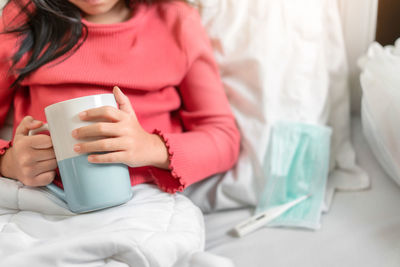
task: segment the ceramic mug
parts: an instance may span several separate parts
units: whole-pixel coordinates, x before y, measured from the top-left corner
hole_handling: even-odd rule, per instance
[[[74,145],[83,142],[72,137],[71,132],[75,129],[92,124],[93,122],[82,121],[79,117],[79,113],[86,110],[103,106],[112,106],[118,108],[113,94],[101,94],[77,98],[53,104],[46,107],[45,112],[47,123],[40,128],[30,131],[29,136],[45,130],[49,131],[56,157],[57,163],[59,169],[64,190],[51,183],[47,187],[50,191],[67,203],[70,210],[76,213],[82,213],[106,208],[122,204],[131,199],[132,195],[129,172],[128,167],[124,164],[95,164],[87,161],[88,154],[78,154],[73,149]]]

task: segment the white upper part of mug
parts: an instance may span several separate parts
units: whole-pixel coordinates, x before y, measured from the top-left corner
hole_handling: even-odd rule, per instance
[[[82,121],[79,117],[79,113],[86,110],[103,106],[110,106],[118,108],[116,101],[113,94],[99,94],[72,99],[50,105],[45,108],[46,117],[57,160],[58,161],[78,156],[80,155],[73,150],[74,145],[86,141],[91,141],[88,139],[82,140],[78,140],[72,137],[72,131],[75,129],[92,124],[93,122]]]

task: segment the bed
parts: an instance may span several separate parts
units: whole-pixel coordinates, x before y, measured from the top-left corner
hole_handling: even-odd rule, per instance
[[[363,136],[359,117],[352,117],[352,137],[360,165],[371,175],[371,188],[367,190],[358,192],[340,192],[336,194],[330,212],[323,216],[321,230],[313,231],[272,228],[264,228],[243,238],[237,238],[229,231],[237,224],[252,215],[252,209],[242,209],[227,211],[222,211],[206,215],[206,249],[211,252],[232,259],[237,267],[258,266],[357,266],[373,267],[377,266],[394,267],[400,265],[400,212],[398,208],[400,201],[400,188],[384,172],[372,154]]]
[[[226,0],[201,0],[200,11],[205,26],[209,33],[227,93],[243,135],[242,152],[237,166],[231,171],[211,178],[188,189],[186,193],[205,213],[206,254],[196,255],[210,260],[196,259],[186,266],[235,266],[240,267],[255,266],[400,266],[400,211],[397,207],[400,203],[400,189],[383,171],[365,141],[359,113],[361,94],[357,61],[374,39],[378,0],[308,0],[300,1],[256,0],[248,1]],[[260,193],[260,185],[263,181],[262,160],[267,146],[270,123],[287,117],[330,126],[334,131],[329,178],[321,229],[314,231],[297,229],[263,228],[242,238],[236,237],[232,231],[233,226],[252,215]],[[294,93],[301,103],[282,101],[287,89],[297,87],[303,89]],[[10,137],[10,130],[3,128],[0,133],[5,138]],[[279,95],[272,88],[281,88],[283,93]],[[112,263],[108,262],[109,266],[125,266]],[[318,95],[313,93],[318,87]],[[354,112],[350,118],[350,109]],[[302,76],[298,76],[299,69]]]

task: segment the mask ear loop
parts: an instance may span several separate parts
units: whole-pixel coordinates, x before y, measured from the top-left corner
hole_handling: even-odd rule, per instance
[[[264,162],[266,162],[265,172],[266,180],[264,184],[264,189],[259,200],[259,203],[264,203],[264,205],[271,204],[274,206],[278,206],[283,205],[302,196],[310,194],[310,187],[303,187],[303,190],[299,191],[299,186],[294,187],[290,185],[296,182],[290,183],[285,178],[285,182],[277,184],[278,183],[268,184],[268,179],[273,179],[272,171],[276,175],[280,176],[293,177],[297,176],[292,167],[294,162],[298,161],[299,157],[304,154],[310,142],[310,138],[306,138],[306,143],[300,142],[302,135],[308,136],[303,132],[298,130],[298,127],[293,128],[289,133],[286,130],[283,135],[276,134],[278,127],[288,124],[285,122],[277,122],[272,127],[269,139],[267,151],[264,158]],[[282,145],[288,147],[288,139],[294,139],[289,135],[296,134],[295,145],[290,144],[290,153],[281,154],[284,150],[289,151],[286,149],[282,149]],[[274,203],[270,203],[272,195],[269,193],[278,191],[279,199],[275,199]],[[266,211],[259,204],[256,210],[257,214]],[[279,166],[279,169],[274,168],[274,166]],[[273,153],[278,155],[272,155]]]
[[[300,196],[311,195],[314,188],[307,183],[303,181],[297,182],[299,181],[289,181],[289,185],[286,191],[286,199],[294,198],[292,196],[296,196],[295,200]],[[311,141],[310,135],[304,133],[300,131],[298,140],[305,140],[305,142],[298,142],[295,149],[295,153],[291,160],[292,165],[294,163],[299,162],[299,158],[301,159],[303,154],[306,153],[308,147]],[[294,168],[291,168],[288,173],[288,177],[294,178],[299,176],[302,177],[306,177],[304,168],[300,168],[303,173],[302,175],[296,175]],[[289,186],[295,184],[297,186]],[[303,166],[305,165],[303,162]]]

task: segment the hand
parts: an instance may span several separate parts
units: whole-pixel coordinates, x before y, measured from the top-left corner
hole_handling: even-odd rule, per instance
[[[109,152],[104,154],[93,154],[88,157],[88,161],[92,163],[122,163],[131,167],[154,166],[167,169],[169,165],[168,154],[167,149],[164,143],[158,135],[148,133],[143,129],[138,121],[135,113],[128,98],[121,91],[118,87],[114,87],[113,92],[116,100],[119,106],[119,109],[109,106],[105,106],[84,111],[79,114],[81,120],[88,121],[95,121],[91,125],[75,129],[72,133],[72,136],[77,139],[95,138],[98,140],[81,143],[74,146],[74,150],[79,153]]]
[[[6,153],[1,158],[0,169],[3,176],[19,180],[22,183],[29,186],[43,186],[52,182],[55,176],[55,170],[57,167],[57,163],[50,136],[41,134],[32,136],[28,136],[29,131],[38,128],[42,126],[43,122],[35,120],[30,116],[26,116],[17,127],[12,147],[6,150]]]

